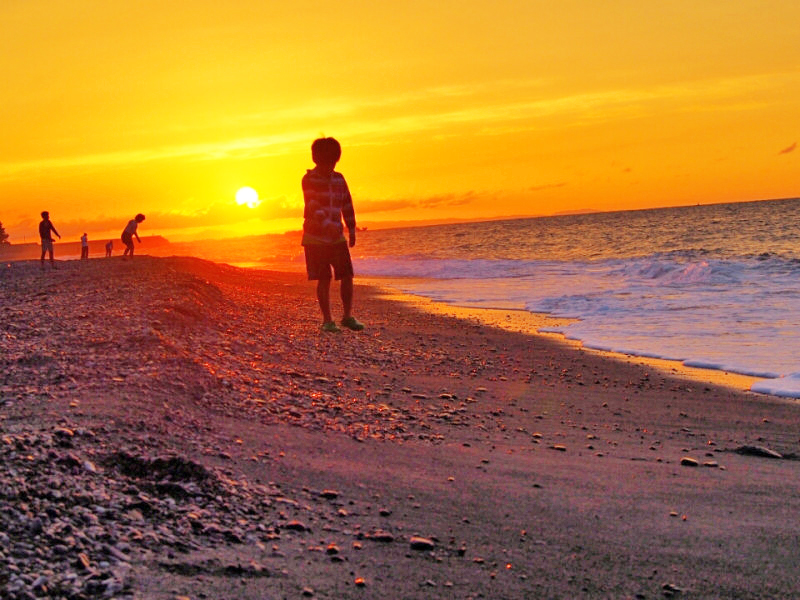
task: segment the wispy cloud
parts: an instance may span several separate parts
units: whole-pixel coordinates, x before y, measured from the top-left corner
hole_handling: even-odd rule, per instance
[[[94,169],[169,160],[212,160],[224,158],[248,158],[261,157],[285,152],[285,147],[300,143],[307,144],[308,133],[296,133],[235,139],[224,142],[210,142],[197,144],[164,146],[146,149],[61,157],[4,164],[0,165],[0,179],[8,180],[33,171],[46,171],[68,169]]]
[[[534,186],[527,188],[528,191],[535,192],[551,189],[564,187],[568,184],[565,182],[558,182],[560,183],[545,184]]]
[[[358,203],[357,210],[359,215],[375,213],[391,212],[403,210],[417,206],[414,201],[398,199],[396,200],[365,200]]]
[[[797,73],[775,74],[711,80],[645,87],[618,88],[556,96],[550,95],[544,82],[536,80],[501,81],[474,85],[424,88],[395,96],[376,96],[369,98],[330,98],[273,110],[243,113],[220,120],[220,128],[209,129],[208,122],[198,123],[196,131],[206,131],[208,137],[220,137],[220,131],[245,127],[254,130],[277,123],[280,131],[266,135],[240,136],[227,140],[175,145],[165,145],[115,152],[103,152],[15,162],[7,161],[0,165],[0,180],[12,180],[37,172],[76,169],[88,170],[169,160],[193,161],[258,158],[287,153],[287,149],[303,149],[320,131],[309,131],[308,116],[326,116],[337,123],[338,135],[362,144],[390,143],[401,131],[403,135],[463,135],[463,126],[475,125],[470,135],[493,135],[539,127],[563,127],[567,123],[603,122],[631,116],[667,111],[730,110],[753,106],[752,89],[769,90]],[[779,153],[794,151],[794,144]]]
[[[416,205],[424,209],[447,207],[464,206],[476,200],[478,196],[474,191],[461,194],[447,194],[429,197],[417,201]]]

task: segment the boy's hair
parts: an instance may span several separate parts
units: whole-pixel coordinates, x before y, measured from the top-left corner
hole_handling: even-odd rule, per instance
[[[138,222],[141,222],[145,220],[145,215],[140,213],[135,216],[135,220]]]
[[[49,212],[47,211],[42,211],[41,214],[41,216],[43,219],[49,217]]]
[[[334,138],[328,137],[326,138],[318,138],[313,142],[311,147],[312,155],[312,159],[315,164],[326,163],[334,163],[338,162],[341,156],[341,144]]]

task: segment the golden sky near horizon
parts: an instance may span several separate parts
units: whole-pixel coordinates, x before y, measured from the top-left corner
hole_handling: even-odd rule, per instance
[[[588,209],[611,210],[800,196],[800,110],[800,45],[797,41],[800,5],[796,0],[547,1],[409,0],[399,2],[206,0],[4,0],[0,5],[3,33],[0,37],[0,114],[4,115],[0,151],[0,219],[14,243],[36,241],[39,211],[46,209],[66,240],[87,231],[91,240],[117,234],[137,211],[148,215],[139,231],[177,239],[229,236],[300,229],[302,222],[301,176],[311,165],[309,143],[322,134],[337,137],[344,147],[339,168],[350,184],[359,223],[375,227],[397,222],[546,214]],[[244,185],[258,190],[260,205],[236,204],[235,194]]]

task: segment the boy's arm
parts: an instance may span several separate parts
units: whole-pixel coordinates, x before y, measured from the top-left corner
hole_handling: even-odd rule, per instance
[[[61,238],[61,237],[52,223],[50,223],[50,227],[51,229],[56,235],[60,240]]]
[[[345,223],[349,231],[349,246],[351,247],[355,246],[356,240],[356,222],[354,208],[352,202],[352,198],[345,182],[346,196],[342,208],[342,215]]]
[[[135,235],[138,242],[141,243],[141,240],[138,234],[138,232],[134,232],[134,236]]]

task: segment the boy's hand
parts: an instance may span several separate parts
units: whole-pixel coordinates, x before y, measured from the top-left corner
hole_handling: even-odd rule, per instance
[[[356,243],[356,235],[355,231],[351,231],[349,234],[349,245],[350,247],[354,247]]]

